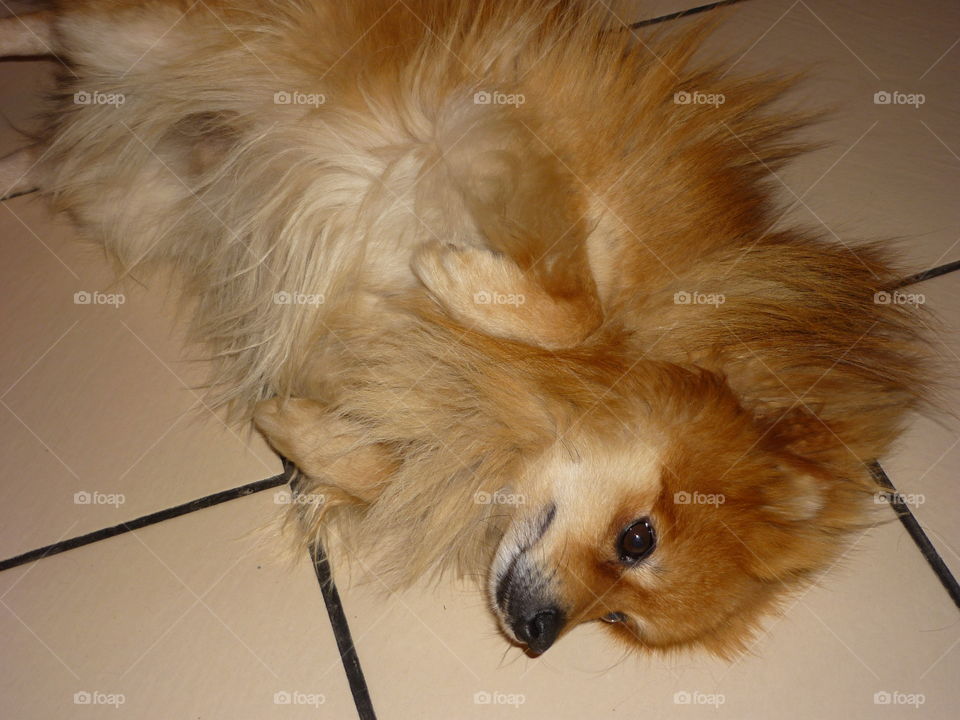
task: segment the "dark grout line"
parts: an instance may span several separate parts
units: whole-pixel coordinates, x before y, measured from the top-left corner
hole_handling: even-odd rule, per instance
[[[904,287],[912,284],[917,283],[950,273],[960,269],[960,260],[958,260],[935,267],[909,276],[903,279],[897,287]]]
[[[357,712],[359,720],[377,720],[363,671],[352,638],[349,626],[337,588],[333,580],[330,566],[324,547],[319,542],[311,547],[310,554],[321,590],[328,615]]]
[[[288,468],[284,473],[268,478],[199,498],[195,500],[140,517],[120,524],[39,548],[5,560],[0,561],[0,572],[37,560],[123,534],[222,503],[285,484],[289,481],[290,471]]]
[[[902,524],[950,596],[956,606],[960,609],[960,586],[923,530],[910,509],[904,502],[889,478],[877,461],[871,461],[868,465],[869,470],[876,481],[890,492],[890,503]]]
[[[722,7],[739,3],[745,0],[719,0],[721,1],[711,3],[681,11],[641,21],[636,22],[626,26],[626,28],[633,29],[637,29],[690,16]]]
[[[49,545],[0,561],[0,572],[113,537],[213,506],[290,483],[295,471],[294,465],[284,459],[284,473],[203,497],[122,523]],[[311,557],[346,675],[360,720],[377,720],[363,673],[352,639],[349,627],[324,548],[319,544],[311,547]]]
[[[33,188],[31,189],[15,192],[0,198],[0,202],[5,202],[9,200],[33,193],[38,192],[39,188]]]

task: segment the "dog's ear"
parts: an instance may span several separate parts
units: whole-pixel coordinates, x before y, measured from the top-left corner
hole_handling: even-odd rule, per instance
[[[830,427],[808,410],[791,411],[775,422],[764,439],[765,450],[772,458],[775,471],[758,489],[758,502],[752,506],[749,522],[750,546],[754,553],[751,565],[756,576],[771,580],[814,571],[842,548],[841,536],[856,529],[868,527],[873,518],[876,487],[865,464],[844,444]]]
[[[823,560],[822,534],[820,530],[821,518],[828,496],[822,479],[799,468],[779,464],[773,477],[767,479],[757,490],[756,504],[749,505],[740,525],[729,529],[743,539],[748,551],[745,558],[752,574],[759,578],[772,581],[807,572],[822,566]]]
[[[763,504],[760,509],[773,521],[791,523],[813,521],[823,509],[826,498],[826,493],[823,480],[810,472],[790,465],[782,464],[777,467],[780,475],[779,480],[763,486]]]
[[[332,412],[323,404],[314,400],[299,398],[272,398],[258,404],[254,416],[254,423],[274,449],[292,462],[306,475],[333,486],[364,502],[375,500],[387,477],[395,470],[396,464],[390,453],[383,446],[371,441],[362,427],[343,418]]]

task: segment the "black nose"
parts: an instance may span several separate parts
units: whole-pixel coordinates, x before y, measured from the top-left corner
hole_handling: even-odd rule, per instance
[[[513,629],[517,637],[528,646],[531,651],[537,654],[543,653],[553,644],[564,624],[565,619],[563,614],[557,607],[540,608],[517,623]]]

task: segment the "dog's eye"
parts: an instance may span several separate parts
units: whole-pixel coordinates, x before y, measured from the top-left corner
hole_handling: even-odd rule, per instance
[[[642,518],[628,527],[621,533],[617,545],[618,554],[622,563],[634,564],[644,558],[655,548],[656,540],[653,528],[648,518]]]
[[[608,623],[617,623],[624,622],[626,618],[625,614],[620,612],[612,612],[601,617],[601,620]]]

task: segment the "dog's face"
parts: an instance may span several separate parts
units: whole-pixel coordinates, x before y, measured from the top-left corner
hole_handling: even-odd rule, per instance
[[[489,601],[505,632],[537,654],[547,650],[558,637],[582,622],[604,620],[619,638],[645,648],[664,648],[697,642],[721,654],[740,648],[752,625],[791,581],[829,562],[818,553],[817,517],[825,502],[824,484],[797,460],[770,444],[764,428],[716,383],[703,394],[681,398],[672,420],[661,413],[631,419],[616,431],[573,430],[524,468],[514,520],[501,540],[488,580]]]

